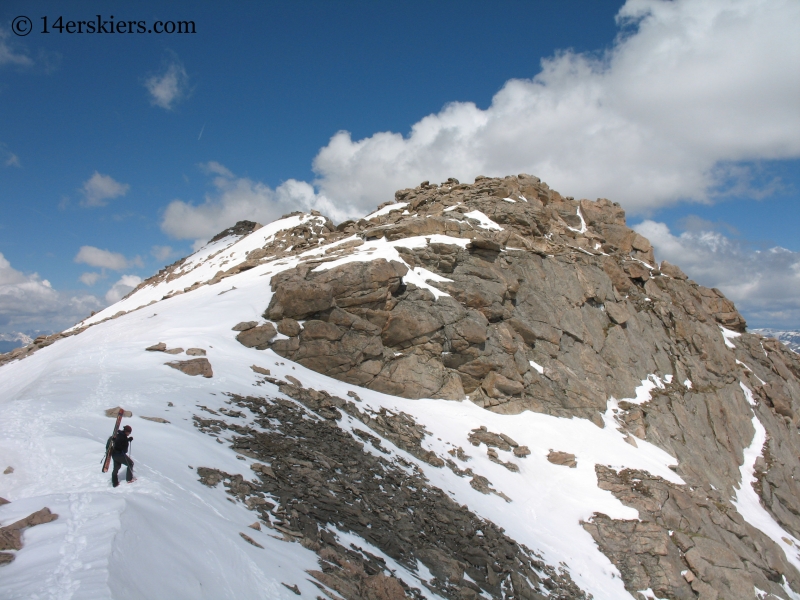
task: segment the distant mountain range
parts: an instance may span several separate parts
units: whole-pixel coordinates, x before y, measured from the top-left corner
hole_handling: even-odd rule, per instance
[[[33,341],[33,338],[26,334],[21,332],[11,332],[9,333],[0,333],[0,353],[4,353],[9,352],[14,349],[29,344]]]
[[[754,329],[750,331],[767,337],[771,337],[777,339],[783,343],[788,347],[795,352],[800,353],[800,331],[785,331],[767,328],[760,329]]]

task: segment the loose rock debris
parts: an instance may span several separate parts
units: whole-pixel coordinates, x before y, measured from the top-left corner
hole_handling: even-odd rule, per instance
[[[256,415],[255,422],[259,429],[214,418],[193,417],[197,428],[212,435],[224,430],[231,432],[235,452],[258,459],[252,467],[256,478],[250,480],[205,466],[196,469],[201,482],[212,487],[222,483],[229,495],[259,514],[262,523],[287,539],[300,542],[319,554],[321,569],[310,573],[320,584],[346,598],[423,598],[420,589],[389,571],[383,559],[357,547],[342,545],[336,531],[355,533],[414,574],[419,560],[435,576],[425,585],[446,598],[478,598],[483,592],[493,598],[587,598],[566,573],[546,564],[539,554],[516,542],[499,527],[454,502],[445,492],[431,485],[417,466],[397,456],[377,456],[365,450],[362,439],[374,446],[383,447],[377,433],[394,443],[394,438],[429,461],[433,458],[418,444],[425,434],[409,415],[393,415],[384,410],[371,416],[357,410],[354,404],[321,392],[286,385],[282,389],[299,397],[306,408],[291,400],[230,396],[234,403]],[[359,415],[373,432],[357,429],[355,437],[334,423],[345,412]],[[487,479],[473,474],[471,484],[485,493],[491,491]]]

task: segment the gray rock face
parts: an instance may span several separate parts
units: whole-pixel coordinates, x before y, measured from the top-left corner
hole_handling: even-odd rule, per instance
[[[416,213],[404,216],[397,211],[371,221],[346,225],[346,233],[360,232],[364,238],[398,240],[415,235],[438,234],[471,239],[467,245],[431,243],[421,248],[397,246],[404,264],[382,260],[348,263],[328,270],[318,258],[272,277],[274,294],[264,316],[280,323],[289,339],[279,340],[272,347],[279,354],[320,372],[354,384],[405,397],[469,398],[490,410],[507,413],[534,410],[560,416],[577,416],[597,420],[609,397],[625,398],[651,373],[706,377],[708,370],[703,364],[672,367],[681,340],[702,355],[712,353],[724,370],[734,364],[726,352],[717,324],[743,331],[744,320],[721,294],[684,279],[677,267],[667,264],[659,271],[649,242],[625,226],[623,210],[605,199],[596,202],[568,200],[529,178],[507,178],[500,180],[483,179],[470,186],[430,186],[397,193]],[[451,280],[434,284],[449,295],[437,299],[427,290],[402,282],[408,268],[420,267]],[[486,232],[464,214],[479,209],[504,229]],[[497,188],[512,198],[527,198],[514,203],[498,201]],[[530,367],[530,360],[547,368],[543,375]],[[580,234],[581,214],[588,227]],[[302,332],[296,321],[306,319]]]

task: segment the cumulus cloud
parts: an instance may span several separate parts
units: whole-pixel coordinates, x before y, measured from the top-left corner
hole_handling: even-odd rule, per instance
[[[164,246],[154,245],[151,249],[151,255],[158,261],[164,261],[172,255],[174,251],[172,247],[168,246]]]
[[[252,220],[266,224],[291,211],[316,209],[335,219],[343,218],[353,210],[335,204],[323,196],[317,194],[311,184],[291,179],[274,189],[260,182],[238,177],[219,163],[209,162],[201,166],[206,173],[216,175],[212,182],[214,192],[206,196],[205,201],[197,205],[180,200],[174,200],[167,207],[162,218],[161,229],[170,236],[180,239],[207,239],[240,220]]]
[[[99,310],[103,306],[101,301],[92,295],[58,291],[54,289],[49,282],[35,273],[28,275],[14,269],[6,258],[0,252],[0,327],[9,330],[30,329],[34,328],[52,330],[62,329],[89,315],[92,310]]]
[[[139,257],[129,260],[123,255],[91,246],[82,246],[74,259],[74,262],[86,264],[93,267],[101,268],[119,271],[127,268],[130,266],[142,266],[142,262]]]
[[[748,321],[749,327],[765,327],[794,328],[800,320],[800,253],[778,247],[759,249],[709,228],[706,222],[704,227],[701,220],[694,221],[695,227],[676,235],[663,223],[647,220],[633,227],[636,231],[648,238],[653,245],[658,258],[680,266],[691,278],[708,287],[716,287],[732,300]]]
[[[421,180],[442,181],[452,176],[468,182],[478,174],[496,176],[526,172],[539,176],[565,195],[593,198],[600,196],[620,201],[630,213],[639,213],[682,200],[708,202],[720,195],[753,192],[746,161],[800,157],[800,69],[800,4],[793,0],[628,0],[617,16],[620,32],[612,48],[601,55],[563,52],[542,62],[541,70],[533,79],[508,81],[485,111],[468,102],[455,102],[415,123],[407,136],[386,131],[355,141],[347,131],[338,132],[313,160],[319,191],[328,198],[356,206],[362,214],[391,197],[396,189],[417,185]]]
[[[78,278],[81,282],[90,287],[94,285],[98,280],[101,276],[101,274],[96,272],[85,272]]]
[[[125,195],[130,188],[128,184],[119,183],[110,176],[101,174],[97,171],[83,184],[82,191],[84,198],[81,202],[82,206],[94,207],[107,205],[107,200]]]
[[[628,0],[617,15],[620,33],[610,49],[599,55],[565,51],[543,61],[535,78],[508,80],[485,111],[471,102],[455,102],[413,124],[408,135],[385,131],[357,141],[346,131],[337,132],[312,161],[316,178],[312,184],[291,179],[274,189],[260,182],[238,177],[216,161],[203,165],[217,189],[199,204],[178,200],[171,202],[163,215],[162,230],[178,239],[207,238],[243,218],[266,222],[290,210],[315,208],[336,220],[363,215],[393,197],[394,191],[427,180],[437,182],[452,177],[469,182],[477,175],[501,176],[525,172],[539,176],[565,195],[590,198],[607,197],[622,203],[630,214],[647,214],[656,208],[681,201],[710,202],[722,196],[764,197],[779,187],[779,182],[757,183],[751,166],[754,161],[800,157],[800,69],[800,5],[794,0]]]
[[[123,275],[108,291],[105,296],[105,299],[108,304],[114,304],[120,300],[142,282],[141,278],[135,275]]]
[[[189,77],[183,65],[176,55],[171,54],[170,59],[165,63],[163,71],[146,79],[144,84],[150,95],[151,104],[167,110],[172,110],[174,106],[188,94],[189,88]]]
[[[234,174],[227,168],[218,162],[216,161],[211,161],[199,165],[204,172],[208,174],[214,174],[220,176],[224,178],[233,178]]]

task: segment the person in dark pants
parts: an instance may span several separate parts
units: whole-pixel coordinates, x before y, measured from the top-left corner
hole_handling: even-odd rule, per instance
[[[132,432],[131,426],[127,425],[121,430],[119,430],[115,439],[112,454],[113,464],[112,479],[112,483],[115,488],[119,485],[118,472],[123,463],[127,466],[126,473],[126,481],[129,483],[134,480],[133,475],[133,469],[134,463],[127,455],[129,444],[134,439],[128,435]]]

